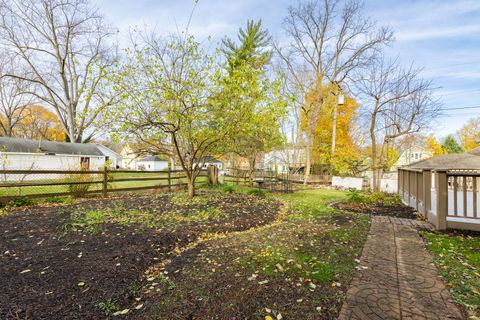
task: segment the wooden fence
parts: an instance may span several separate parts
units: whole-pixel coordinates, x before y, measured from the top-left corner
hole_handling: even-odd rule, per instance
[[[104,197],[113,192],[119,192],[156,189],[162,189],[170,191],[187,185],[187,181],[185,173],[181,170],[147,171],[113,170],[104,169],[99,171],[41,170],[0,170],[0,202],[4,202],[26,197],[31,198],[44,198],[54,196],[65,196],[79,194],[85,195],[90,194],[102,194]],[[206,175],[206,171],[202,171],[200,177]],[[196,182],[201,183],[200,179]]]
[[[399,169],[398,174],[398,192],[404,203],[414,208],[420,213],[439,230],[443,230],[449,228],[472,230],[480,231],[480,206],[478,192],[480,172],[476,171],[448,170],[423,170]]]

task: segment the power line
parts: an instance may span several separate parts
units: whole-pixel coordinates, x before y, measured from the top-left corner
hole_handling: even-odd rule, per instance
[[[439,109],[442,111],[451,110],[458,110],[473,109],[480,108],[480,105],[476,106],[467,106],[457,107],[443,108]]]

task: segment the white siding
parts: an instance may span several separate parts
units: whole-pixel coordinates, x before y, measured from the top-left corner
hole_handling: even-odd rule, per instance
[[[160,171],[168,169],[168,161],[137,161],[136,164],[136,170],[153,171]]]
[[[80,162],[82,157],[88,157],[90,160],[90,170],[100,170],[103,166],[105,162],[105,156],[69,155],[54,155],[19,153],[6,153],[0,152],[0,169],[3,170],[81,170]],[[1,175],[0,179],[1,181],[18,180],[36,180],[60,178],[62,176],[56,175],[30,175],[32,176],[18,175]]]
[[[339,187],[347,189],[351,189],[362,190],[363,184],[363,178],[347,177],[341,177],[333,176],[332,179],[332,186],[337,187]]]

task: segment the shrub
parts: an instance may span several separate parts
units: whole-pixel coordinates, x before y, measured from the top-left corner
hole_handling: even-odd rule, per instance
[[[253,188],[255,189],[249,189],[247,192],[248,195],[263,196],[265,196],[265,191],[261,189]]]
[[[364,203],[369,203],[370,201],[370,200],[367,195],[363,192],[355,189],[352,189],[348,191],[347,198],[349,202]]]
[[[91,174],[84,173],[80,173],[82,174],[73,174],[68,177],[67,178],[67,182],[84,182],[81,184],[69,184],[68,187],[68,191],[72,196],[77,198],[79,197],[83,197],[87,194],[89,189],[90,189],[91,183],[88,182],[93,182],[94,178]]]
[[[223,189],[223,192],[228,193],[234,193],[235,191],[235,187],[232,185],[224,185],[222,189]]]

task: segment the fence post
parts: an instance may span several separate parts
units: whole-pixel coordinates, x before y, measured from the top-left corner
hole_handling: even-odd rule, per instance
[[[446,230],[446,219],[448,211],[448,180],[446,171],[439,171],[437,170],[435,174],[436,194],[436,220],[434,224],[438,230]]]
[[[425,218],[428,218],[429,213],[431,209],[431,171],[429,170],[424,170],[422,171],[423,177],[423,185],[424,215]]]
[[[171,192],[171,169],[169,165],[168,168],[168,191]]]
[[[108,187],[108,169],[106,164],[105,164],[103,172],[103,178],[102,189],[102,193],[103,197],[107,197]]]

